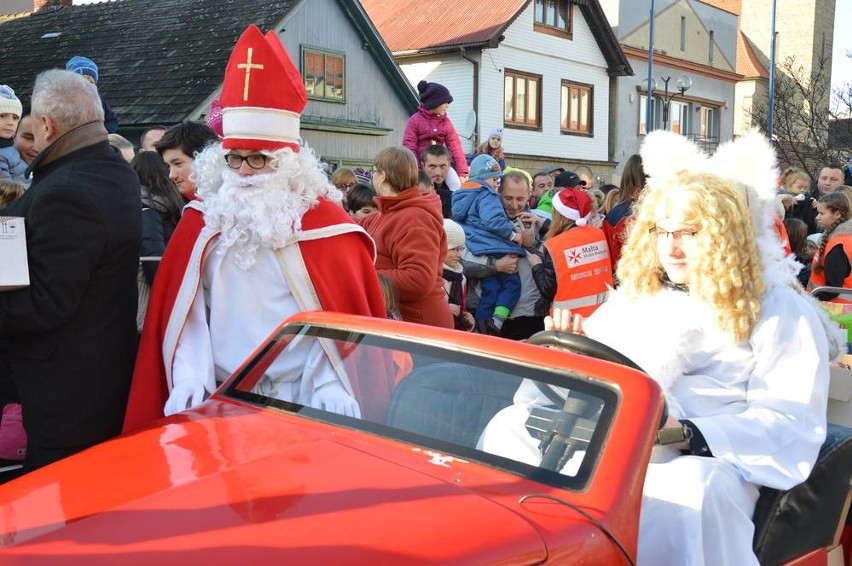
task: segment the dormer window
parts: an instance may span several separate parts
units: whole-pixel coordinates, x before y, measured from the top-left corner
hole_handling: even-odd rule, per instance
[[[534,30],[540,32],[567,38],[568,39],[572,38],[573,27],[572,23],[573,17],[573,6],[570,0],[535,0],[534,17]]]

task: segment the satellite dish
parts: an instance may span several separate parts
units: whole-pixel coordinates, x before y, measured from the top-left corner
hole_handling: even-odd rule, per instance
[[[477,119],[476,111],[472,110],[467,114],[464,125],[461,131],[461,136],[471,140],[474,138],[475,130]]]

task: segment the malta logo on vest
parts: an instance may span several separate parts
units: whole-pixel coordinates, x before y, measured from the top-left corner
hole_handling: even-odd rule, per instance
[[[567,249],[564,252],[566,261],[569,267],[575,267],[598,261],[608,259],[607,247],[605,241],[600,241],[582,245]]]

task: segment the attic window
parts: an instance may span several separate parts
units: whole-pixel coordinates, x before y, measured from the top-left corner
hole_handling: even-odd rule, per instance
[[[55,38],[60,36],[62,32],[49,32],[40,37],[42,38],[40,39],[48,39]]]
[[[302,74],[308,97],[312,99],[345,103],[345,53],[312,47],[302,46],[301,50],[302,60]]]
[[[538,32],[550,34],[569,39],[572,39],[573,27],[573,3],[569,0],[535,0],[534,15],[534,30]]]

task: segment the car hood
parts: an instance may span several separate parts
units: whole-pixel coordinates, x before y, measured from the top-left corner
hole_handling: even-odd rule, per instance
[[[520,514],[482,495],[483,467],[362,433],[267,411],[247,412],[226,408],[217,415],[188,415],[178,422],[112,441],[0,487],[0,524],[3,548],[0,553],[3,562],[63,559],[88,563],[124,561],[167,563],[208,560],[219,562],[286,560],[298,563],[504,563],[521,564],[542,562],[548,555],[538,532]],[[479,485],[476,490],[464,486],[471,467]],[[437,474],[430,473],[429,465],[441,468]]]

